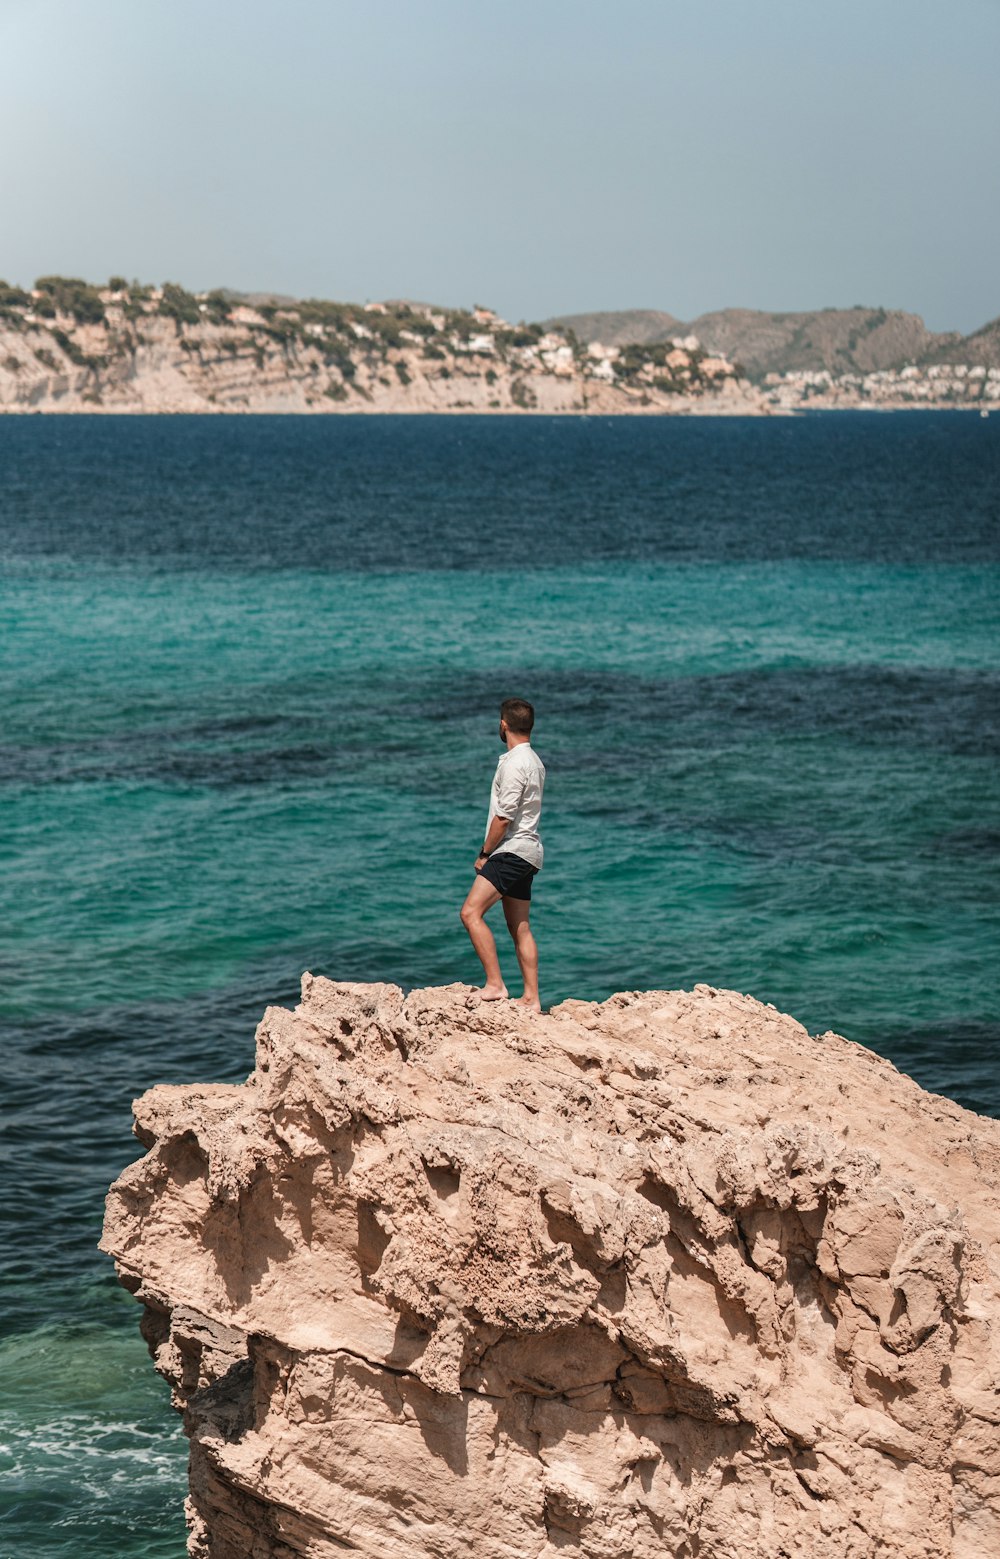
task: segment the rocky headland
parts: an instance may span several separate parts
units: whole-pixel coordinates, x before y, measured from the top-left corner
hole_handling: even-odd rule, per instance
[[[356,305],[314,300],[246,298],[220,291],[194,296],[178,286],[141,287],[116,277],[108,288],[95,288],[78,279],[42,278],[29,292],[0,282],[0,412],[167,413],[489,413],[602,414],[761,412],[764,400],[728,360],[705,352],[698,342],[666,343],[630,356],[581,342],[570,331],[506,323],[490,309],[448,310],[402,302]]]
[[[824,310],[811,314],[771,314],[735,309],[704,315],[687,326],[659,311],[626,311],[511,325],[489,308],[449,309],[398,301],[362,305],[215,291],[193,295],[174,283],[150,288],[114,277],[106,288],[52,275],[26,290],[0,281],[0,413],[412,413],[778,415],[810,409],[1000,408],[1000,320],[967,337],[929,333],[917,316],[877,309]]]
[[[874,1559],[874,1555],[978,1559],[1000,1552],[1000,1126],[925,1092],[880,1057],[833,1034],[811,1037],[800,1024],[744,995],[711,989],[620,994],[601,1004],[569,1000],[537,1019],[505,1003],[469,1009],[464,986],[403,992],[391,985],[347,985],[305,975],[297,1009],[269,1008],[258,1029],[256,1069],[243,1086],[158,1086],[136,1103],[136,1132],[147,1151],[110,1190],[103,1246],[144,1309],[143,1331],[190,1434],[190,1551],[201,1559],[330,1559],[345,1552],[412,1559],[674,1556],[678,1559]]]

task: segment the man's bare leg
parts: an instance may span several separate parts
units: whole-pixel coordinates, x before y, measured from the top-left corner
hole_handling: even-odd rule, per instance
[[[460,911],[460,917],[483,967],[485,976],[485,985],[476,993],[480,1001],[504,1000],[509,995],[501,975],[494,937],[484,918],[485,914],[502,896],[488,880],[477,876]]]
[[[514,943],[517,959],[522,975],[524,987],[523,995],[514,1003],[535,1012],[541,1011],[538,989],[538,955],[537,946],[529,923],[530,901],[505,898],[503,904],[507,925]]]

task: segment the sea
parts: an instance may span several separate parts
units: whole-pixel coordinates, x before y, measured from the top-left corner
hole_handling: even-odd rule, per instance
[[[823,413],[792,418],[299,417],[0,417],[0,1013],[4,1110],[0,1366],[0,1555],[14,1559],[183,1559],[186,1443],[138,1334],[139,1311],[96,1248],[106,1187],[134,1156],[130,1101],[154,1083],[244,1079],[264,1005],[295,1002],[301,972],[411,986],[477,979],[477,965],[457,916],[484,828],[502,697],[525,696],[537,706],[534,744],[546,764],[545,865],[533,897],[544,1003],[706,982],[744,992],[879,1052],[928,1087],[986,1115],[1000,1115],[1000,890],[1000,415]]]

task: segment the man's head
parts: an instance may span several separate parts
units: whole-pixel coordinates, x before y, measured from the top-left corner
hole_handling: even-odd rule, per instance
[[[507,730],[513,735],[525,739],[530,737],[534,722],[534,707],[523,699],[511,698],[506,700],[500,705],[501,740],[505,740]]]

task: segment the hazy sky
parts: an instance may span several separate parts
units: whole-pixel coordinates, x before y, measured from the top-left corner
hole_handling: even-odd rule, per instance
[[[8,0],[0,0],[0,276],[24,284],[49,271],[103,280],[110,274],[361,300],[400,296],[455,304],[488,303],[514,319],[593,309],[659,307],[686,319],[728,305],[789,310],[858,303],[913,309],[933,328],[970,330],[1000,313],[1000,0],[490,0]]]

